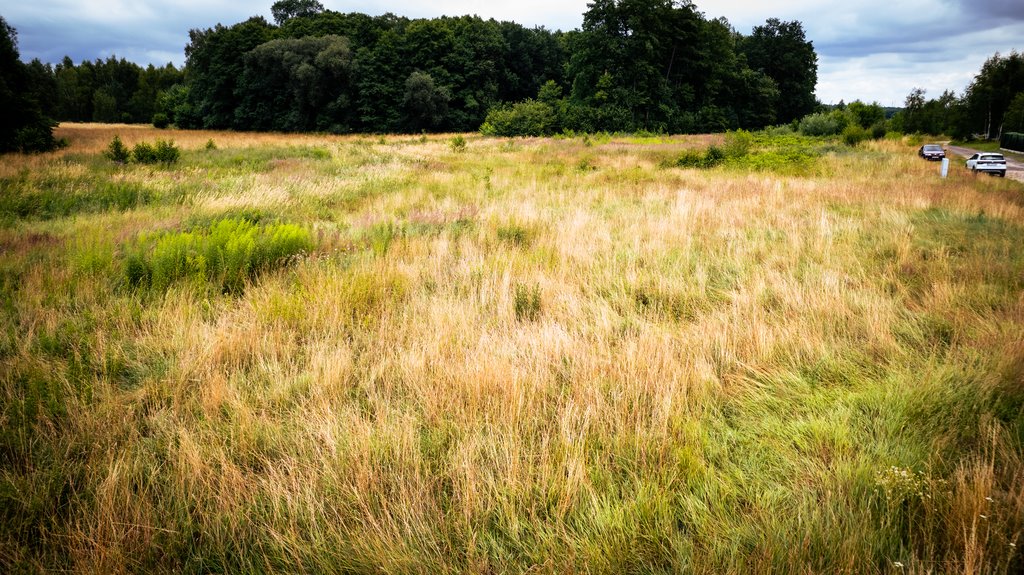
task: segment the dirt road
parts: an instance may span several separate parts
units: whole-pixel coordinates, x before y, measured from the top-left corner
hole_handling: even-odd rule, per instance
[[[1005,176],[1020,181],[1024,181],[1024,164],[1007,156],[1006,155],[1007,172]],[[960,156],[965,159],[982,151],[958,146],[947,145],[946,148],[949,153]],[[951,162],[959,161],[955,158],[950,158]]]

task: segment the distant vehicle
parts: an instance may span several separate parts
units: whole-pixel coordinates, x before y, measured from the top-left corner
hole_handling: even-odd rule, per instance
[[[1002,154],[994,153],[976,153],[966,160],[966,167],[972,171],[972,173],[985,172],[991,175],[997,175],[1001,177],[1005,177],[1007,167],[1005,158]]]
[[[941,145],[933,144],[926,144],[919,149],[919,156],[930,161],[933,160],[940,160],[945,158],[945,152]]]

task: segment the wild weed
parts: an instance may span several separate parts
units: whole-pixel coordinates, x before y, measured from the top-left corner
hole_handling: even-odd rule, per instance
[[[513,307],[516,319],[520,321],[534,321],[539,317],[541,310],[541,297],[539,284],[531,287],[517,282],[514,287]]]
[[[457,135],[450,139],[449,143],[449,147],[453,152],[460,153],[464,152],[467,148],[467,142],[463,135]]]
[[[137,289],[149,289],[159,292],[166,290],[175,282],[184,281],[210,285],[226,293],[237,294],[261,275],[287,264],[290,258],[312,249],[311,235],[305,228],[292,224],[276,224],[260,225],[244,219],[229,219],[216,221],[208,227],[191,231],[143,236],[133,244],[126,247],[122,266],[126,284]]]

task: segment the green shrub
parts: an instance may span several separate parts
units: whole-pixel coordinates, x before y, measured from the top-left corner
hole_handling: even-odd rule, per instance
[[[57,124],[43,117],[38,121],[22,127],[15,132],[13,140],[13,149],[24,153],[45,152],[67,147],[68,143],[66,139],[55,139],[52,130]],[[1,146],[11,149],[9,145]]]
[[[143,142],[136,144],[132,151],[132,158],[135,162],[143,164],[152,164],[161,163],[165,165],[169,165],[178,161],[180,157],[180,150],[170,141],[159,140],[154,144]]]
[[[376,224],[369,228],[365,233],[366,239],[372,251],[378,256],[382,256],[386,254],[394,240],[401,237],[403,230],[398,226],[391,222],[385,222]]]
[[[212,138],[206,142],[205,147],[204,145],[205,150],[210,151],[218,149],[215,143]]]
[[[152,119],[152,123],[154,127],[160,129],[164,129],[168,127],[170,123],[169,117],[165,113],[159,112],[153,115]]]
[[[869,138],[869,132],[863,128],[856,124],[850,124],[842,131],[842,139],[845,144],[850,146],[854,146],[863,141]]]
[[[132,160],[137,163],[148,164],[153,164],[157,162],[157,157],[155,147],[149,143],[143,142],[138,142],[133,148],[131,154]]]
[[[246,285],[262,274],[287,264],[291,258],[312,248],[313,242],[309,231],[297,225],[284,223],[261,225],[245,219],[227,218],[213,222],[208,227],[190,231],[143,236],[133,245],[126,247],[122,266],[125,283],[133,288],[163,291],[177,281],[190,281],[209,284],[225,293],[240,293]]]
[[[793,127],[787,124],[783,125],[767,127],[761,132],[767,136],[785,136],[792,135],[794,131]]]
[[[106,151],[104,152],[104,156],[117,163],[123,164],[128,162],[131,156],[131,154],[118,135],[115,136],[108,146]]]
[[[696,150],[686,150],[673,161],[665,162],[663,163],[663,167],[699,168],[703,167],[704,155]]]
[[[811,136],[827,136],[839,134],[845,129],[850,122],[848,117],[841,111],[837,110],[830,112],[822,112],[808,115],[801,119],[799,123],[799,132],[804,135]]]
[[[510,105],[505,104],[494,107],[488,112],[485,122],[481,125],[480,132],[485,135],[510,137],[517,136],[550,136],[558,131],[558,119],[554,108],[547,103],[535,100],[529,99],[525,101]]]
[[[714,167],[722,163],[727,158],[726,154],[722,149],[712,145],[706,151],[704,158],[704,166],[702,167],[709,168]]]
[[[712,145],[703,153],[693,150],[687,150],[673,160],[664,161],[661,163],[662,167],[672,167],[706,169],[712,168],[721,164],[726,160],[727,156],[726,152],[722,149]]]
[[[750,132],[740,129],[740,130],[728,132],[725,137],[725,142],[723,147],[723,151],[728,158],[740,158],[746,156],[749,152],[754,142],[754,137]]]
[[[887,133],[887,127],[885,121],[881,121],[876,123],[871,126],[870,131],[871,138],[877,140],[885,138]]]
[[[172,141],[157,140],[155,148],[157,161],[166,165],[169,165],[177,162],[180,158],[180,150],[176,147]]]
[[[458,135],[454,137],[449,141],[450,149],[455,152],[460,153],[465,151],[467,147],[467,143],[465,139],[462,135]]]

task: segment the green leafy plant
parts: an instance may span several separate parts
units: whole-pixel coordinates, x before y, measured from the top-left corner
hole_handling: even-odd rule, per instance
[[[458,135],[449,140],[449,145],[450,149],[454,152],[460,153],[465,151],[467,147],[467,143],[465,139],[462,135]]]
[[[126,284],[132,288],[162,291],[179,281],[192,281],[213,286],[226,293],[241,293],[246,285],[262,274],[287,264],[291,258],[312,248],[313,242],[309,230],[293,224],[281,223],[263,225],[241,218],[225,218],[214,222],[207,227],[195,230],[144,236],[125,248],[123,271]]]
[[[131,154],[131,158],[134,162],[144,164],[153,164],[157,162],[157,157],[155,148],[153,145],[146,142],[138,142],[133,148]]]
[[[746,156],[750,151],[754,143],[754,138],[751,133],[741,129],[736,131],[731,131],[726,134],[724,145],[722,150],[727,158],[740,158]]]
[[[155,147],[157,160],[161,163],[168,165],[175,163],[180,159],[180,149],[171,141],[157,140]]]
[[[103,155],[112,161],[123,164],[126,163],[130,160],[131,156],[130,152],[118,135],[115,135]]]
[[[854,146],[870,137],[870,133],[866,130],[858,125],[854,124],[850,124],[842,131],[842,139],[844,143],[850,146]]]
[[[151,144],[144,142],[140,142],[135,145],[132,151],[132,159],[136,162],[142,164],[153,164],[160,163],[165,165],[169,165],[177,162],[180,157],[180,150],[170,141],[158,140],[155,144]]]
[[[548,136],[557,132],[559,126],[558,117],[554,108],[545,102],[530,99],[525,101],[510,105],[506,104],[499,105],[491,109],[480,129],[481,134],[491,136]]]
[[[661,162],[662,167],[669,167],[692,168],[705,169],[712,168],[721,164],[726,160],[727,154],[722,149],[715,146],[709,146],[704,153],[699,152],[695,150],[687,150],[675,158],[670,160],[665,160]]]

